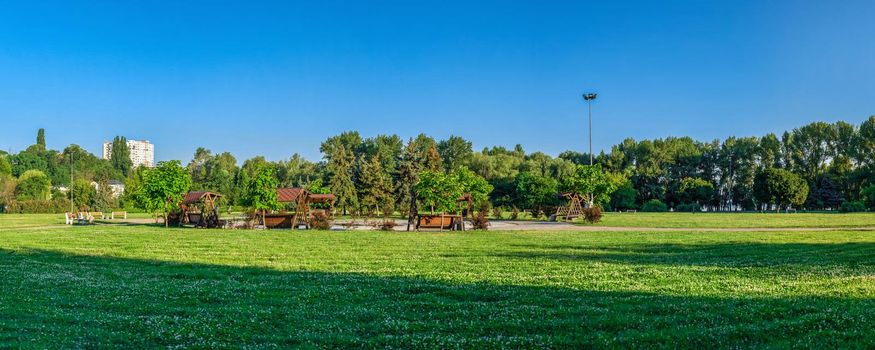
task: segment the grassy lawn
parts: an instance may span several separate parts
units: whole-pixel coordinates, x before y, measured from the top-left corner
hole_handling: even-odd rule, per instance
[[[620,213],[610,212],[604,214],[602,222],[597,225],[604,226],[639,227],[673,228],[772,228],[833,227],[875,227],[875,213],[642,213]]]
[[[221,347],[245,345],[252,347],[288,347],[292,346],[436,348],[563,347],[874,347],[875,341],[875,231],[754,233],[613,232],[609,233],[493,232],[435,233],[240,231],[169,229],[145,226],[92,226],[0,231],[0,347]]]

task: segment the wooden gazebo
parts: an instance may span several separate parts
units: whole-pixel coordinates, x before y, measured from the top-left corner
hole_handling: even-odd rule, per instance
[[[281,188],[277,190],[277,200],[281,203],[294,203],[294,212],[283,212],[266,214],[264,220],[266,228],[289,228],[296,229],[302,224],[307,228],[311,228],[311,221],[315,215],[322,214],[330,216],[333,211],[333,204],[335,200],[335,195],[331,194],[317,194],[311,193],[303,188]],[[323,209],[311,209],[311,203],[326,203],[328,206],[327,212]]]
[[[220,194],[208,191],[190,191],[184,198],[181,206],[183,223],[193,224],[197,227],[203,227],[212,228],[219,227],[218,200],[224,196]]]

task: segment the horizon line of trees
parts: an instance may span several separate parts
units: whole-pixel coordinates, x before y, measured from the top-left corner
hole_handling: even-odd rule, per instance
[[[639,141],[629,138],[594,156],[595,168],[589,168],[589,154],[569,150],[553,157],[542,152],[527,153],[520,144],[511,149],[496,145],[474,152],[471,142],[455,135],[440,141],[422,133],[405,141],[397,135],[380,135],[364,138],[356,131],[347,131],[328,138],[320,144],[321,161],[310,161],[295,153],[288,160],[268,161],[262,155],[248,159],[241,164],[230,152],[215,153],[199,147],[184,168],[190,178],[189,190],[209,190],[225,194],[232,205],[246,205],[249,185],[259,174],[260,169],[271,168],[270,174],[278,187],[302,187],[331,192],[337,196],[336,207],[343,212],[367,215],[414,210],[422,204],[415,191],[424,171],[452,175],[464,170],[481,179],[491,188],[485,197],[492,205],[510,210],[530,210],[536,215],[549,215],[562,201],[558,193],[572,189],[600,192],[595,204],[616,210],[660,208],[688,211],[741,211],[786,209],[837,210],[845,207],[875,210],[875,115],[857,125],[841,121],[834,123],[816,122],[778,134],[770,133],[760,137],[730,137],[723,140],[698,141],[688,137],[670,137]],[[70,186],[70,162],[73,158],[73,184],[94,181],[122,180],[128,186],[118,205],[132,205],[133,190],[143,181],[147,168],[131,169],[124,137],[115,137],[111,160],[103,160],[73,144],[60,152],[46,149],[43,129],[38,132],[37,143],[16,154],[0,153],[0,204],[67,197],[51,188]],[[32,186],[33,178],[40,178],[38,186]],[[45,196],[45,183],[49,183],[49,195]]]

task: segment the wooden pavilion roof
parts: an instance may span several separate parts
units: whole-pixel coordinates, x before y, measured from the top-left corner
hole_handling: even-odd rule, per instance
[[[183,200],[183,204],[190,204],[197,203],[203,201],[203,198],[208,197],[212,199],[215,199],[219,197],[224,197],[220,194],[208,191],[191,191],[186,194]]]
[[[277,198],[278,202],[292,202],[296,201],[301,195],[307,192],[304,188],[278,188],[277,191]]]

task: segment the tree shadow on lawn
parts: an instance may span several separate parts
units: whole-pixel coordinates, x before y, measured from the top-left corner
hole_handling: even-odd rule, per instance
[[[546,245],[523,244],[510,246],[521,250],[491,254],[496,257],[509,258],[579,260],[615,263],[731,267],[774,267],[789,266],[812,267],[839,266],[854,268],[865,266],[875,267],[875,242],[821,243],[765,243],[738,242],[734,243],[704,244],[638,244],[626,246]]]
[[[875,312],[875,299],[809,298],[718,298],[670,296],[646,293],[585,291],[563,288],[476,284],[455,284],[416,278],[384,277],[353,273],[305,272],[77,255],[37,250],[0,250],[0,347],[204,347],[255,346],[442,348],[571,347],[727,347],[738,346],[875,347],[875,335],[870,328]]]

